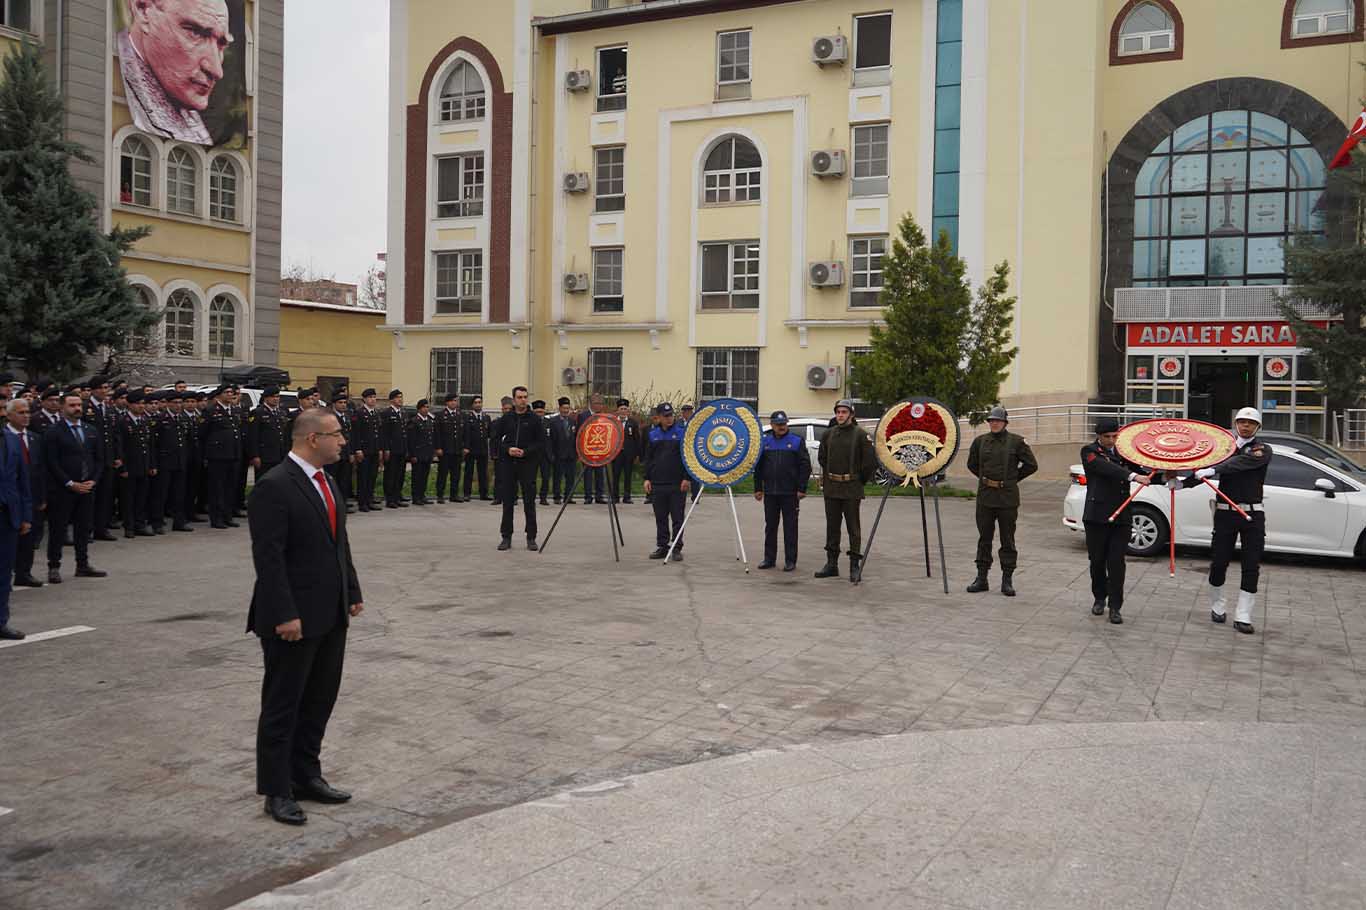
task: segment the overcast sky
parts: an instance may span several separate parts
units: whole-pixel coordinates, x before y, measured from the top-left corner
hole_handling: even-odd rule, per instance
[[[282,266],[301,264],[323,277],[334,276],[338,281],[357,282],[385,247],[386,232],[388,0],[311,0],[285,4],[285,31]]]

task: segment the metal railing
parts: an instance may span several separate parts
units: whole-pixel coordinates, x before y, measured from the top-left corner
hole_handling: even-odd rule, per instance
[[[1347,409],[1334,415],[1333,421],[1334,441],[1339,448],[1353,450],[1366,450],[1366,407],[1357,409]]]
[[[1115,288],[1114,322],[1253,321],[1283,319],[1278,300],[1292,291],[1290,286],[1234,286],[1220,287]],[[1327,320],[1331,313],[1301,301],[1296,307],[1302,318]]]
[[[1094,428],[1098,418],[1109,417],[1118,420],[1121,425],[1153,418],[1184,418],[1184,407],[1177,405],[1152,406],[1148,405],[1063,404],[1009,409],[1009,430],[1023,436],[1032,444],[1088,442],[1095,437]],[[960,435],[965,441],[990,431],[985,419],[974,427],[969,418],[960,418]]]

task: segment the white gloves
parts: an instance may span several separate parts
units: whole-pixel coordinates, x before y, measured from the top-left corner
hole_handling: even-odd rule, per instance
[[[1173,476],[1168,479],[1165,485],[1169,490],[1176,491],[1182,489],[1182,483],[1180,478]]]
[[[1203,479],[1215,476],[1216,472],[1213,468],[1203,468],[1195,471],[1195,477],[1199,479]]]

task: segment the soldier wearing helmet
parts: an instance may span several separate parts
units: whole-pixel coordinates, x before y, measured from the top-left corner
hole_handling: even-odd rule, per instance
[[[987,421],[991,432],[973,440],[966,466],[979,480],[976,502],[976,517],[979,534],[976,562],[978,576],[966,590],[975,594],[989,590],[988,574],[992,566],[992,545],[997,527],[1000,532],[1001,594],[1014,597],[1013,574],[1017,565],[1015,534],[1020,502],[1018,483],[1039,470],[1037,460],[1023,437],[1007,431],[1008,413],[999,405],[989,411]]]

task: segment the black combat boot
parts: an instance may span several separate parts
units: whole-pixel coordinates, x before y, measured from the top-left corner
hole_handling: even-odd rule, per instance
[[[839,577],[839,572],[837,559],[828,557],[825,565],[819,570],[814,573],[814,577],[819,578]]]
[[[1017,595],[1012,583],[1013,572],[1004,572],[1002,580],[1001,593],[1007,597],[1013,597]]]
[[[1092,615],[1099,616],[1104,615],[1106,608],[1106,600],[1103,598],[1097,598],[1093,604],[1091,610]]]
[[[861,557],[857,556],[850,556],[850,566],[849,577],[852,584],[859,584],[861,580]]]
[[[989,591],[989,583],[985,572],[979,571],[975,579],[965,590],[969,593],[979,593]]]

